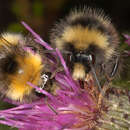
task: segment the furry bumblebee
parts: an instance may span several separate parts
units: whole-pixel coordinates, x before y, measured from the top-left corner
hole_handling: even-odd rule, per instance
[[[43,85],[43,80],[42,76],[45,71],[45,67],[46,69],[47,67],[43,62],[44,57],[41,53],[43,50],[43,48],[39,47],[37,43],[36,45],[33,40],[29,40],[32,38],[24,37],[20,34],[9,33],[5,33],[1,35],[0,40],[0,91],[1,95],[17,101],[24,102],[29,102],[35,100],[39,98],[34,89],[26,83],[29,82],[30,82],[35,85],[39,86],[39,87]],[[25,50],[25,47],[31,47],[34,51],[38,51],[37,53],[33,53],[29,50]]]
[[[99,78],[105,75],[108,77],[112,77],[116,75],[118,71],[119,61],[119,56],[118,47],[119,41],[118,34],[109,17],[104,14],[103,11],[98,9],[85,8],[78,10],[76,9],[73,11],[66,17],[54,26],[54,27],[51,31],[50,38],[51,44],[52,44],[54,48],[58,48],[63,54],[70,69],[72,73],[73,78],[76,80],[83,80],[87,77],[85,76],[92,71],[92,67],[93,69],[94,67],[95,73]]]

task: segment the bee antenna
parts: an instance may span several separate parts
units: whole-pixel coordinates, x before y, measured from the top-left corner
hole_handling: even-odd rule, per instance
[[[44,50],[43,53],[54,53],[55,51],[55,49],[51,50]]]
[[[97,84],[99,92],[100,92],[100,96],[103,97],[104,97],[105,93],[104,89],[102,89],[101,85],[98,79],[94,68],[92,64],[93,63],[90,63],[91,69]]]
[[[113,68],[111,75],[111,77],[113,77],[117,71],[119,63],[119,57],[117,57],[116,60],[116,62]]]
[[[102,89],[99,81],[96,74],[94,67],[92,63],[92,55],[89,55],[89,61],[91,69],[95,79],[98,86],[99,92],[102,92]]]
[[[72,52],[64,50],[61,50],[61,53],[66,54],[72,54]]]
[[[94,68],[92,64],[90,64],[91,68],[93,74],[97,84],[100,92],[102,91],[100,83],[98,79]]]

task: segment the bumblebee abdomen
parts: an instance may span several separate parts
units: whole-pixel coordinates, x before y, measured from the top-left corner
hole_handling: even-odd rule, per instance
[[[30,82],[33,84],[38,86],[40,84],[41,78],[41,74],[43,70],[42,57],[40,54],[35,54],[28,50],[25,50],[25,47],[28,47],[29,43],[25,43],[27,42],[23,36],[19,34],[9,33],[5,33],[1,35],[0,42],[0,84],[2,84],[0,87],[0,91],[1,95],[4,95],[9,98],[13,100],[21,101],[21,102],[25,100],[27,101],[28,100],[24,98],[27,97],[36,97],[33,91],[34,91],[34,88],[28,85],[27,83]]]

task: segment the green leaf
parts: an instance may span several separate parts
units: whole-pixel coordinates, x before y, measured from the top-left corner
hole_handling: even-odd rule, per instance
[[[19,32],[25,31],[25,28],[19,23],[13,23],[8,26],[8,31]]]

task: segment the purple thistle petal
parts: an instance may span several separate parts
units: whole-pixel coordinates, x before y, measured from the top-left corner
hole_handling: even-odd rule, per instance
[[[66,73],[66,75],[70,76],[70,74],[65,62],[59,50],[56,48],[56,51],[60,59]]]
[[[60,83],[62,88],[66,89],[70,88],[69,89],[71,88],[67,82],[66,83],[65,76],[60,74],[56,74],[55,78],[57,82],[59,82]]]
[[[0,111],[0,115],[2,115],[2,117],[5,117],[5,123],[8,125],[13,126],[17,126],[15,127],[20,128],[24,127],[24,129],[23,130],[34,128],[39,128],[39,130],[43,129],[50,130],[55,126],[58,130],[62,128],[71,128],[76,122],[80,122],[79,114],[83,115],[87,117],[87,113],[84,110],[85,109],[89,110],[88,106],[90,103],[88,102],[88,98],[86,99],[87,98],[83,96],[83,98],[77,97],[74,92],[73,95],[68,93],[68,96],[67,94],[62,92],[63,91],[59,91],[57,97],[57,100],[58,104],[55,103],[54,100],[48,100],[48,103],[51,104],[55,105],[55,108],[58,113],[59,114],[55,114],[43,101],[39,101],[39,103],[35,104],[35,102],[32,106],[32,104],[24,104],[17,107],[14,108],[16,109],[12,109]],[[89,107],[93,107],[91,104]],[[58,100],[59,97],[60,100]],[[84,119],[85,118],[81,119],[84,120]],[[14,121],[14,122],[12,121],[13,119]],[[8,120],[6,119],[9,118]],[[2,121],[1,123],[3,123]],[[82,97],[82,94],[81,95]],[[83,110],[82,109],[83,107]],[[88,119],[89,121],[89,118]],[[9,120],[10,119],[12,120]],[[15,121],[16,120],[18,121]]]
[[[128,40],[124,41],[130,46],[130,36],[126,34],[124,34],[124,37]],[[123,51],[128,55],[126,56],[130,56],[130,51]]]
[[[35,53],[32,49],[28,47],[27,47],[22,48],[26,51],[28,51],[32,53],[32,54],[36,54]]]
[[[130,45],[130,36],[126,34],[122,35],[128,40],[124,41],[129,45]]]
[[[50,98],[53,99],[54,98],[51,94],[46,91],[42,89],[41,89],[33,84],[29,82],[26,83],[37,90],[35,91],[38,91],[43,94],[44,94]]]
[[[6,125],[14,127],[14,123],[5,121],[6,120],[0,120],[0,123]],[[18,127],[20,126],[15,126]]]
[[[130,36],[126,34],[123,34],[123,35],[126,39],[130,39]]]
[[[126,40],[125,42],[130,46],[130,40]]]
[[[15,101],[13,101],[7,98],[3,99],[3,101],[4,101],[14,105],[21,105],[22,103]]]
[[[41,37],[36,33],[23,21],[21,22],[26,29],[30,32],[31,32],[34,37],[39,41],[41,42],[39,43],[43,43],[42,44],[46,49],[50,50],[54,49],[48,45],[45,41],[43,41]]]
[[[78,85],[75,84],[74,80],[72,79],[72,77],[68,69],[68,67],[66,66],[66,64],[59,50],[56,48],[57,55],[58,54],[59,57],[63,66],[67,76],[68,76],[68,78],[67,77],[65,77],[66,80],[69,84],[75,91],[78,92]],[[68,79],[69,78],[69,79]]]

